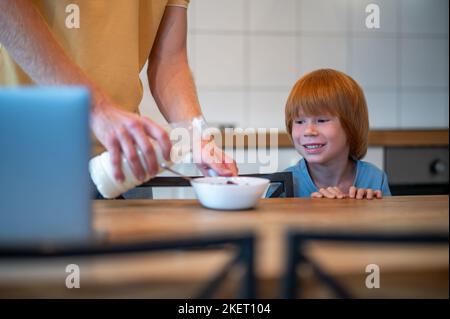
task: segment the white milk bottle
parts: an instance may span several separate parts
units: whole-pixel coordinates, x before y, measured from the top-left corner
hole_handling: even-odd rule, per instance
[[[128,161],[123,155],[121,159],[122,163],[122,168],[125,178],[123,182],[120,182],[114,178],[109,152],[103,152],[103,153],[93,158],[89,162],[89,170],[91,178],[102,196],[109,199],[114,198],[139,185],[147,181],[153,177],[146,173],[145,180],[141,181],[134,176]],[[157,143],[153,143],[153,147],[159,164],[164,162],[168,166],[174,164],[170,161],[166,161],[163,156],[160,148]],[[141,151],[137,150],[142,166],[146,168],[145,160]]]

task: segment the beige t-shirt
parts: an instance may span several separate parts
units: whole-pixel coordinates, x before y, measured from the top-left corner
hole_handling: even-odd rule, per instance
[[[142,85],[139,78],[139,74],[149,56],[160,23],[166,6],[179,6],[187,8],[190,0],[32,0],[45,20],[57,39],[66,51],[91,79],[107,92],[110,96],[126,110],[136,113],[143,94]],[[29,78],[12,59],[0,43],[0,85],[20,85],[33,84]],[[66,20],[72,11],[66,12],[66,7],[71,4],[75,4],[79,7],[80,28],[66,28]]]

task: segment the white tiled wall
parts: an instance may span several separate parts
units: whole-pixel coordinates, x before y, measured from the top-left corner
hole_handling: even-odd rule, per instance
[[[369,107],[371,127],[376,129],[393,128],[448,128],[448,89],[449,83],[448,0],[227,0],[225,5],[223,0],[191,0],[189,11],[189,23],[188,42],[191,67],[197,84],[199,97],[206,117],[215,124],[230,124],[241,127],[256,126],[284,128],[283,114],[284,104],[291,87],[302,74],[318,68],[330,67],[346,72],[355,78],[364,88]],[[379,4],[381,29],[368,29],[365,25],[367,14],[364,9],[370,3]],[[163,121],[152,101],[147,89],[141,109],[158,121]]]
[[[212,34],[194,34],[195,47],[193,55],[193,59],[195,64],[195,69],[193,70],[197,85],[201,88],[208,88],[212,89],[234,87],[242,87],[246,85],[245,76],[245,63],[244,59],[245,49],[244,51],[245,40],[244,36],[239,34],[222,34],[219,36]]]
[[[250,97],[248,106],[250,115],[248,123],[249,127],[254,127],[256,128],[261,127],[265,128],[270,127],[277,128],[283,131],[285,127],[284,116],[284,103],[285,105],[289,92],[289,88],[284,89],[268,90],[253,90],[249,92]]]
[[[351,60],[350,62],[352,69],[351,73],[355,80],[364,88],[395,88],[397,83],[397,74],[396,67],[397,63],[396,56],[396,52],[397,40],[390,38],[376,38],[356,37],[352,39]]]
[[[348,30],[348,15],[349,11],[348,0],[312,0],[304,1],[306,0],[298,1],[299,5],[296,17],[299,19],[299,31],[322,32],[340,33]],[[284,1],[279,1],[280,5]]]
[[[425,128],[431,125],[438,127],[448,127],[449,123],[449,98],[448,94],[442,93],[416,92],[406,92],[402,95],[400,115],[400,122],[403,127],[412,127]]]
[[[396,127],[399,122],[399,113],[396,106],[396,90],[387,90],[383,89],[379,90],[373,89],[366,89],[365,91],[366,99],[371,102],[368,104],[369,114],[369,121],[371,127],[375,127],[380,129]]]
[[[221,0],[192,0],[189,9],[192,14],[189,23],[189,27],[193,30],[213,31],[217,32],[226,31],[245,31],[246,22],[247,18],[246,13],[243,9],[243,0],[226,0],[226,4]]]
[[[242,90],[232,90],[228,91],[210,89],[212,90],[205,90],[199,93],[199,100],[204,113],[208,115],[208,122],[212,125],[217,127],[221,125],[228,127],[236,126],[240,123],[246,122],[246,118],[248,114],[248,108],[246,108],[245,92]]]
[[[295,55],[295,37],[287,35],[254,35],[249,38],[249,85],[252,87],[278,87],[282,86],[289,87],[296,80]]]
[[[346,36],[322,36],[306,35],[300,37],[297,42],[297,62],[300,66],[300,71],[298,75],[304,74],[320,68],[331,68],[346,72],[347,68],[347,64],[348,48]]]
[[[434,38],[407,38],[401,40],[401,81],[402,87],[407,87],[442,88],[448,91],[449,79],[448,69],[449,67],[449,44],[448,39]]]
[[[435,34],[448,35],[448,24],[449,4],[449,0],[401,0],[401,16],[400,25],[402,33]]]
[[[206,118],[215,125],[233,125],[237,127],[272,127],[284,129],[284,106],[291,87],[301,75],[318,68],[334,68],[350,74],[363,86],[368,103],[371,128],[376,129],[398,128],[448,128],[449,124],[449,81],[448,0],[196,0],[191,0],[189,11],[188,45],[190,62],[197,86],[199,98]],[[165,123],[152,99],[147,86],[144,82],[145,95],[140,110],[158,122]],[[379,4],[381,29],[368,29],[365,25],[366,16],[365,7],[371,3]],[[294,149],[279,151],[276,170],[281,170],[295,163],[300,158]],[[371,147],[365,159],[383,169],[383,149]],[[237,163],[241,173],[258,173],[259,164]],[[163,196],[194,197],[190,189],[170,191],[178,194],[155,193],[156,197]],[[199,174],[194,166],[184,165],[180,170],[192,175]]]
[[[249,0],[249,12],[248,18],[250,31],[260,31],[269,33],[273,33],[278,31],[285,32],[292,32],[295,30],[296,22],[296,0],[287,0],[283,1],[283,5],[280,5],[280,0]],[[259,8],[257,10],[253,9],[257,7]]]

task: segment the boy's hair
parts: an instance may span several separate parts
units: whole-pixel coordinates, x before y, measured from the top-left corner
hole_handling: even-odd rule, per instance
[[[299,79],[292,89],[287,101],[285,111],[285,122],[287,131],[292,139],[292,131],[293,121],[298,117],[300,113],[309,116],[316,116],[326,114],[338,117],[345,132],[349,146],[349,156],[354,159],[360,159],[366,154],[367,150],[369,123],[367,106],[363,91],[356,81],[349,76],[341,72],[331,69],[320,69],[305,75]]]

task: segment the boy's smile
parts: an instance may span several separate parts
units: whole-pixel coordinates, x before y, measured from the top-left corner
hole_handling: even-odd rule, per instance
[[[317,154],[323,151],[324,147],[327,144],[317,143],[307,143],[309,144],[304,144],[302,145],[307,153],[310,154]]]

